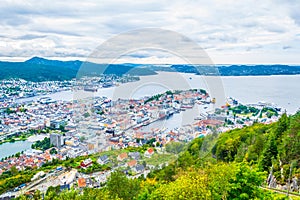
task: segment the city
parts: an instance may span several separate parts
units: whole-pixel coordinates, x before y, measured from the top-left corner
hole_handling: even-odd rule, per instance
[[[139,99],[119,99],[114,101],[106,97],[96,97],[92,99],[85,99],[84,105],[82,101],[60,101],[54,100],[49,97],[38,98],[32,101],[25,101],[21,103],[15,103],[18,99],[3,101],[1,120],[1,143],[11,143],[29,139],[34,141],[30,149],[2,158],[0,164],[0,174],[13,169],[17,170],[36,169],[42,168],[49,163],[57,162],[50,170],[40,171],[32,177],[30,182],[16,187],[3,195],[17,196],[22,193],[38,190],[45,193],[50,186],[58,186],[62,188],[79,187],[77,188],[91,187],[98,188],[106,181],[112,171],[121,170],[129,177],[147,176],[150,171],[168,164],[176,159],[176,154],[167,151],[166,147],[174,142],[187,143],[196,138],[201,138],[215,133],[217,134],[238,128],[251,125],[256,122],[267,124],[276,122],[282,113],[280,109],[271,104],[263,103],[243,105],[231,97],[221,108],[213,108],[215,100],[203,89],[182,90],[171,91]],[[189,110],[196,108],[198,115],[193,117],[190,123],[173,128],[161,126],[152,126],[156,123],[165,122]],[[55,88],[58,83],[45,83],[50,88]],[[90,83],[95,82],[95,78],[84,79]],[[58,165],[70,160],[72,164]],[[13,95],[8,93],[9,98]]]

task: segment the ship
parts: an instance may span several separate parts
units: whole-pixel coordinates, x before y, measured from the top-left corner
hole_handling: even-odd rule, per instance
[[[93,87],[84,87],[84,91],[93,92],[97,92],[97,88]]]
[[[210,101],[214,104],[216,103],[216,98],[214,98]]]

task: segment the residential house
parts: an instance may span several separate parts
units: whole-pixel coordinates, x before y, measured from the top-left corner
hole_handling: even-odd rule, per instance
[[[119,154],[117,158],[118,161],[122,161],[128,158],[128,156],[126,152]]]
[[[132,159],[139,160],[140,158],[140,153],[138,152],[130,152],[129,155]]]
[[[104,156],[100,156],[97,161],[99,164],[103,165],[109,163],[109,161],[110,161],[108,156],[106,155],[102,155]]]
[[[144,154],[144,156],[150,158],[154,153],[154,152],[153,148],[149,148]]]
[[[83,177],[79,178],[78,179],[77,183],[78,181],[78,187],[81,188],[85,188],[86,186],[86,182],[85,178],[81,178]]]
[[[139,164],[137,165],[133,168],[133,171],[136,173],[143,173],[145,169],[145,167],[143,165]]]
[[[89,158],[81,162],[80,166],[84,168],[86,168],[90,166],[91,166],[93,161]]]
[[[132,160],[128,162],[127,161],[127,166],[131,168],[132,167],[136,166],[137,165],[137,161],[136,160]]]

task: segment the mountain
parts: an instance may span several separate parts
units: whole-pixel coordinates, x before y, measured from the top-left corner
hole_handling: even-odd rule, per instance
[[[77,72],[77,70],[72,68],[53,65],[48,65],[35,63],[25,62],[27,61],[23,62],[0,62],[0,79],[19,78],[24,79],[30,81],[43,81],[58,80],[60,81],[65,80],[69,80],[75,77]]]
[[[213,66],[194,65],[196,66],[188,65],[172,65],[171,68],[178,72],[189,73],[194,73],[200,75],[208,75],[235,76],[250,76],[273,75],[291,75],[300,74],[300,66],[280,65],[241,65],[219,66],[211,67]]]
[[[201,75],[230,76],[249,76],[272,75],[289,75],[300,74],[300,66],[278,65],[222,65],[218,66],[198,65],[153,65],[147,64],[147,65],[127,63],[123,64],[99,64],[77,60],[73,61],[67,61],[51,60],[39,57],[34,57],[24,62],[0,62],[0,79],[19,78],[31,81],[42,81],[55,80],[60,81],[65,80],[69,80],[76,77],[85,76],[95,76],[103,74],[112,74],[121,75],[126,74],[140,76],[151,75],[155,75],[157,71],[167,71],[187,73],[193,73]]]
[[[43,58],[38,57],[34,57],[30,59],[23,62],[6,62],[0,61],[0,79],[19,78],[34,82],[41,81],[58,81],[69,80],[76,77],[106,74],[112,74],[121,75],[125,74],[142,76],[143,75],[153,75],[157,73],[149,69],[145,69],[139,68],[139,65],[125,64],[112,64],[108,65],[104,64],[97,64],[89,62],[75,61],[68,61],[50,60]]]
[[[83,62],[78,60],[72,61],[65,61],[53,60],[49,60],[44,58],[38,57],[33,57],[30,59],[25,61],[25,63],[41,65],[55,66],[62,67],[69,67],[69,68],[78,70],[80,66],[81,66]]]

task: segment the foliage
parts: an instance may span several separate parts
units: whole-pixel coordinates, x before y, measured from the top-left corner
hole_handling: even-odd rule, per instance
[[[112,196],[114,198],[120,198],[125,200],[129,200],[132,199],[138,195],[140,188],[140,184],[138,179],[129,180],[124,173],[120,172],[121,171],[117,171],[112,173],[106,185],[107,185],[107,189],[111,197]]]
[[[172,199],[176,200],[177,199],[207,199],[211,198],[211,194],[207,186],[207,174],[206,174],[202,171],[191,171],[193,172],[189,172],[181,174],[178,179],[173,182],[171,182],[167,184],[161,184],[151,195],[149,199],[168,199],[166,200]]]
[[[33,143],[31,147],[34,149],[46,150],[50,148],[51,147],[53,146],[50,144],[50,138],[46,138],[48,137],[44,138],[44,139],[40,141],[36,141],[34,144]]]
[[[185,146],[184,143],[178,142],[171,142],[167,144],[166,147],[166,151],[170,153],[177,154],[178,154],[183,151]]]

